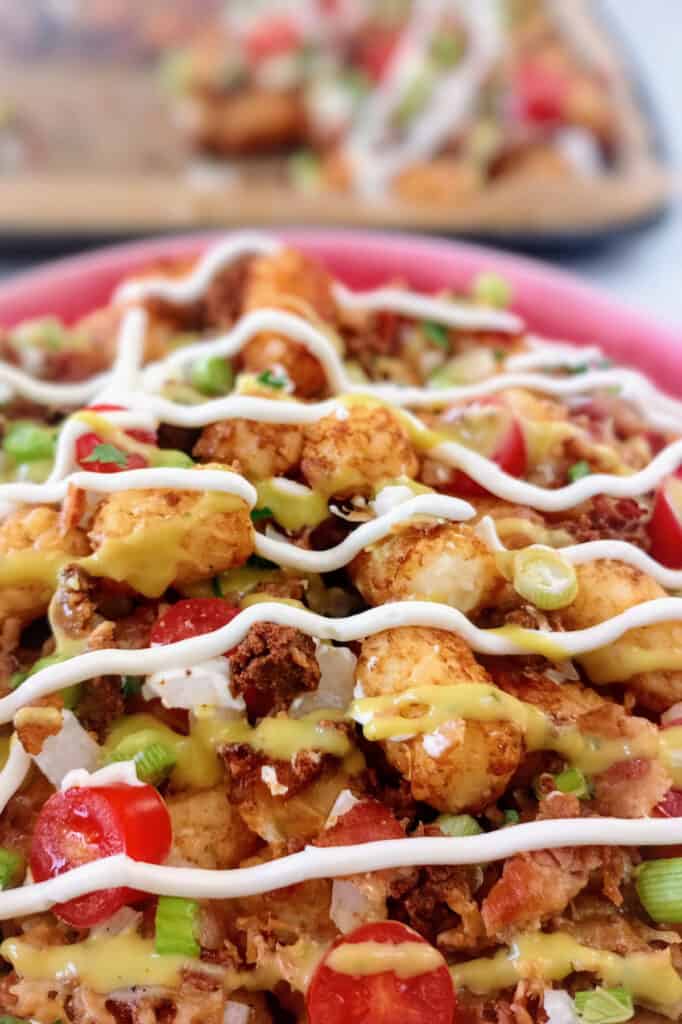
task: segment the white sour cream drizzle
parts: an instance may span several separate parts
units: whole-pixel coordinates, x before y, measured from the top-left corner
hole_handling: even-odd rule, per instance
[[[551,394],[569,395],[619,384],[640,407],[657,405],[648,420],[682,427],[682,405],[656,391],[646,379],[630,370],[592,371],[567,379],[523,371],[594,359],[599,350],[577,350],[530,338],[530,351],[509,359],[510,372],[473,387],[440,391],[384,386],[355,388],[329,338],[301,318],[278,310],[261,310],[248,315],[223,337],[183,349],[140,371],[146,314],[135,309],[125,317],[118,357],[110,373],[73,386],[37,381],[12,367],[0,366],[0,379],[25,396],[49,406],[83,405],[95,397],[131,410],[105,414],[117,428],[154,428],[160,422],[193,427],[231,417],[278,423],[310,423],[343,407],[338,400],[306,404],[237,395],[191,407],[172,403],[154,394],[172,374],[203,355],[235,356],[254,335],[272,330],[306,346],[323,364],[332,391],[359,391],[406,406],[438,407],[451,401],[476,398],[509,387],[526,387]],[[36,912],[76,896],[113,885],[127,885],[150,892],[200,898],[227,898],[261,893],[317,877],[331,877],[398,866],[487,862],[528,850],[577,845],[653,845],[682,841],[682,820],[581,819],[530,823],[484,835],[462,838],[418,838],[333,849],[313,849],[250,868],[219,871],[142,864],[121,856],[94,862],[43,883],[0,894],[0,919]],[[185,669],[220,656],[239,643],[257,621],[295,627],[318,639],[349,643],[399,626],[426,626],[458,633],[476,652],[497,655],[527,654],[529,648],[494,630],[480,630],[456,609],[430,602],[389,603],[348,618],[330,619],[293,606],[271,601],[247,608],[220,630],[171,645],[133,651],[95,650],[40,670],[0,701],[0,722],[8,722],[24,704],[99,675],[147,674]],[[46,484],[14,483],[0,486],[0,498],[16,502],[60,502],[70,484],[100,493],[152,488],[232,493],[254,507],[257,491],[244,477],[224,471],[158,468],[107,475],[74,471],[74,443],[88,425],[70,418],[62,429],[53,473]],[[682,460],[682,440],[663,450],[644,471],[625,477],[597,474],[552,492],[510,477],[487,459],[451,441],[429,449],[429,455],[459,467],[500,497],[544,510],[563,510],[597,493],[632,497],[651,489]],[[381,539],[398,523],[418,514],[459,521],[472,515],[471,505],[440,494],[414,497],[360,527],[342,543],[324,552],[313,552],[258,534],[256,551],[282,565],[315,573],[345,565],[359,550]],[[116,301],[132,303],[155,297],[175,304],[197,302],[217,272],[244,254],[274,252],[280,243],[259,235],[239,235],[209,251],[186,278],[171,280],[152,278],[126,283],[117,291]],[[509,314],[480,310],[389,288],[354,294],[337,284],[336,301],[356,309],[389,309],[419,319],[426,317],[470,329],[519,331],[522,323]],[[633,628],[682,619],[682,598],[666,597],[641,604],[589,629],[564,633],[527,631],[527,638],[556,643],[565,659],[608,645]],[[575,564],[596,557],[619,559],[641,568],[669,587],[679,587],[681,575],[656,564],[646,554],[622,542],[606,541],[561,549]],[[26,777],[31,760],[15,736],[0,781],[0,810]],[[491,546],[501,546],[493,527],[482,526]],[[408,412],[415,432],[427,429]]]
[[[531,822],[471,837],[421,837],[381,841],[352,846],[320,848],[306,847],[303,851],[252,867],[218,870],[152,865],[135,861],[124,855],[117,855],[84,865],[47,881],[3,892],[0,897],[0,920],[43,911],[53,905],[99,889],[126,886],[156,894],[198,899],[228,899],[262,894],[312,879],[341,877],[354,874],[400,867],[486,863],[501,860],[523,852],[554,848],[595,845],[610,846],[618,845],[651,846],[682,842],[682,819],[649,819],[586,818]]]
[[[0,723],[9,721],[23,705],[74,684],[102,675],[147,675],[176,668],[188,668],[198,663],[218,656],[240,643],[254,623],[265,622],[292,627],[318,639],[347,643],[366,638],[380,632],[405,626],[427,627],[456,633],[476,652],[489,655],[527,655],[534,637],[540,645],[555,644],[560,660],[578,656],[610,644],[632,629],[664,622],[682,621],[682,598],[666,597],[644,602],[594,626],[581,630],[562,632],[524,630],[525,643],[519,643],[497,630],[477,628],[460,610],[434,602],[409,600],[389,603],[349,617],[327,618],[305,609],[278,602],[261,602],[245,609],[228,624],[217,631],[172,644],[142,650],[106,649],[86,653],[38,671],[13,691],[0,699]]]
[[[0,814],[4,809],[9,801],[23,783],[31,766],[31,758],[24,748],[17,735],[13,734],[10,740],[10,746],[7,760],[0,773]]]

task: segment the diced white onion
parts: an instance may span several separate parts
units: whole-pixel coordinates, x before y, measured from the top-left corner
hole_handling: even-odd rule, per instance
[[[225,1006],[223,1016],[223,1024],[248,1024],[251,1014],[251,1008],[247,1004],[239,1003],[232,1001],[228,1001]]]
[[[49,736],[43,743],[40,753],[32,755],[35,762],[46,777],[55,786],[59,786],[67,775],[76,770],[83,770],[87,772],[94,769],[98,763],[101,749],[80,723],[72,711],[65,709],[62,713],[62,727],[57,734]]]
[[[548,1016],[548,1024],[578,1024],[578,1019],[573,1001],[566,991],[546,989],[545,990],[543,1003],[545,1012]]]
[[[316,641],[316,657],[320,670],[320,683],[315,691],[304,694],[292,703],[291,712],[293,717],[300,717],[318,708],[345,709],[350,703],[353,696],[354,680],[357,658],[349,648],[340,646],[336,647],[329,643]]]
[[[348,812],[356,804],[360,802],[349,789],[344,789],[337,797],[335,802],[330,811],[326,823],[325,827],[328,828],[332,827],[338,819]]]
[[[198,705],[205,705],[236,710],[240,712],[246,710],[243,698],[233,696],[229,686],[230,674],[230,663],[227,657],[220,656],[205,661],[186,669],[176,668],[155,673],[147,678],[142,690],[143,697],[148,700],[160,698],[163,705],[168,708],[178,708],[190,710]]]

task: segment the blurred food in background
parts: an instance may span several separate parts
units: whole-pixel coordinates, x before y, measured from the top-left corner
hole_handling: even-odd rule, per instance
[[[662,204],[666,186],[652,143],[651,128],[635,100],[617,52],[592,19],[585,0],[357,0],[146,0],[0,0],[0,170],[10,177],[31,174],[41,181],[72,175],[123,180],[139,191],[131,204],[144,219],[144,188],[176,183],[168,222],[304,219],[451,227],[486,232],[581,227],[645,215]]]

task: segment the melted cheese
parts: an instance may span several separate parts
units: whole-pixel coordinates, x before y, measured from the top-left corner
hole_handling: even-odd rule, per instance
[[[335,709],[319,709],[299,719],[266,717],[254,728],[244,719],[227,722],[211,715],[200,716],[195,727],[195,734],[215,747],[230,743],[245,743],[266,756],[275,760],[289,761],[298,753],[305,750],[313,750],[343,758],[352,752],[352,744],[346,733],[336,728],[325,726],[325,722],[341,720],[343,716]]]
[[[0,560],[0,586],[28,586],[34,584],[44,586],[46,590],[52,591],[56,588],[58,572],[70,561],[77,561],[73,556],[64,551],[44,551],[33,549],[16,551],[3,554]]]
[[[579,659],[592,681],[598,684],[606,684],[625,680],[642,673],[664,671],[682,671],[682,651],[672,646],[664,645],[647,648],[643,648],[626,640],[619,640],[618,642],[583,655]]]
[[[292,532],[297,532],[307,527],[315,527],[329,517],[327,498],[319,492],[285,479],[274,478],[257,483],[258,507],[267,507],[271,509],[275,521],[285,529]]]
[[[579,943],[568,934],[558,933],[550,935],[536,933],[519,936],[510,947],[489,958],[481,958],[451,967],[454,984],[482,996],[516,985],[519,980],[527,978],[558,982],[575,972],[595,973],[606,986],[624,986],[637,1001],[657,1008],[672,1009],[682,1005],[682,979],[672,965],[669,949],[648,953],[634,953],[624,956],[605,951],[592,949]]]
[[[433,946],[417,941],[407,941],[395,944],[368,941],[355,943],[343,943],[334,949],[326,958],[326,966],[340,973],[358,976],[367,976],[391,971],[402,979],[412,978],[436,970],[445,964],[443,956]]]

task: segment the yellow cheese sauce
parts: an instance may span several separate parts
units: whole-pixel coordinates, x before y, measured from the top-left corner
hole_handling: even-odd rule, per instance
[[[0,586],[29,586],[33,584],[43,585],[46,591],[52,591],[56,588],[58,572],[70,561],[76,562],[78,558],[63,551],[45,551],[33,549],[11,552],[2,555],[0,559]]]
[[[390,971],[402,979],[410,978],[433,971],[444,965],[444,958],[433,946],[420,942],[407,941],[395,944],[368,941],[355,943],[343,943],[330,952],[326,960],[326,966],[340,973],[358,976],[367,976]]]
[[[668,671],[682,671],[682,652],[664,644],[644,648],[622,639],[602,648],[580,656],[576,659],[583,665],[592,683],[601,684],[623,681],[645,672]]]
[[[67,981],[77,978],[86,986],[100,993],[108,993],[117,989],[140,985],[150,986],[177,987],[181,979],[181,969],[188,961],[180,956],[162,956],[156,953],[152,939],[144,939],[130,930],[116,936],[92,937],[72,945],[37,947],[19,938],[9,938],[0,945],[0,955],[11,963],[19,976],[31,980],[44,980]]]
[[[102,760],[106,764],[109,755],[123,740],[134,734],[152,730],[156,739],[160,739],[172,749],[177,759],[171,777],[173,785],[179,788],[199,789],[212,787],[221,781],[223,773],[222,768],[214,747],[203,733],[198,721],[189,736],[176,733],[158,719],[149,714],[141,713],[124,717],[115,724],[109,733],[103,747]]]
[[[307,527],[315,527],[329,517],[328,502],[327,497],[319,491],[307,489],[298,493],[273,479],[267,479],[256,484],[259,508],[266,507],[270,509],[276,522],[289,532],[297,532]]]
[[[502,691],[493,685],[480,683],[462,683],[449,686],[431,686],[415,687],[397,694],[356,700],[351,707],[351,717],[363,724],[365,736],[371,740],[386,740],[407,735],[432,733],[447,721],[457,718],[480,721],[506,721],[516,724],[523,734],[528,751],[553,750],[588,775],[599,774],[615,763],[635,757],[655,758],[660,754],[659,734],[646,730],[641,737],[608,739],[583,733],[573,725],[557,726],[541,710]],[[670,739],[670,748],[675,749],[676,736]]]
[[[196,524],[213,514],[218,515],[245,507],[240,497],[205,491],[186,514],[176,513],[166,521],[155,518],[148,523],[141,519],[127,535],[105,540],[93,555],[80,560],[78,564],[90,574],[128,583],[146,597],[153,598],[161,596],[174,580],[184,555],[185,542],[196,533]]]
[[[544,656],[550,661],[559,662],[567,659],[569,655],[553,637],[519,626],[511,624],[486,631],[487,635],[500,637],[516,644],[529,654],[536,654]]]
[[[477,959],[451,967],[454,984],[479,995],[485,995],[514,986],[519,980],[529,978],[545,981],[560,982],[574,972],[586,972],[597,975],[607,987],[624,986],[637,1001],[659,1009],[675,1008],[682,1004],[682,979],[673,966],[669,949],[643,953],[634,953],[622,956],[606,951],[592,949],[581,944],[568,934],[562,933],[551,934],[529,933],[518,937],[508,949],[502,950],[492,957]]]
[[[298,719],[284,717],[263,719],[254,728],[244,719],[227,722],[209,714],[198,718],[193,734],[216,747],[228,743],[244,743],[274,760],[290,761],[301,750],[314,750],[341,758],[350,754],[353,749],[351,741],[343,731],[323,725],[324,721],[339,721],[344,717],[336,710],[319,709]]]

